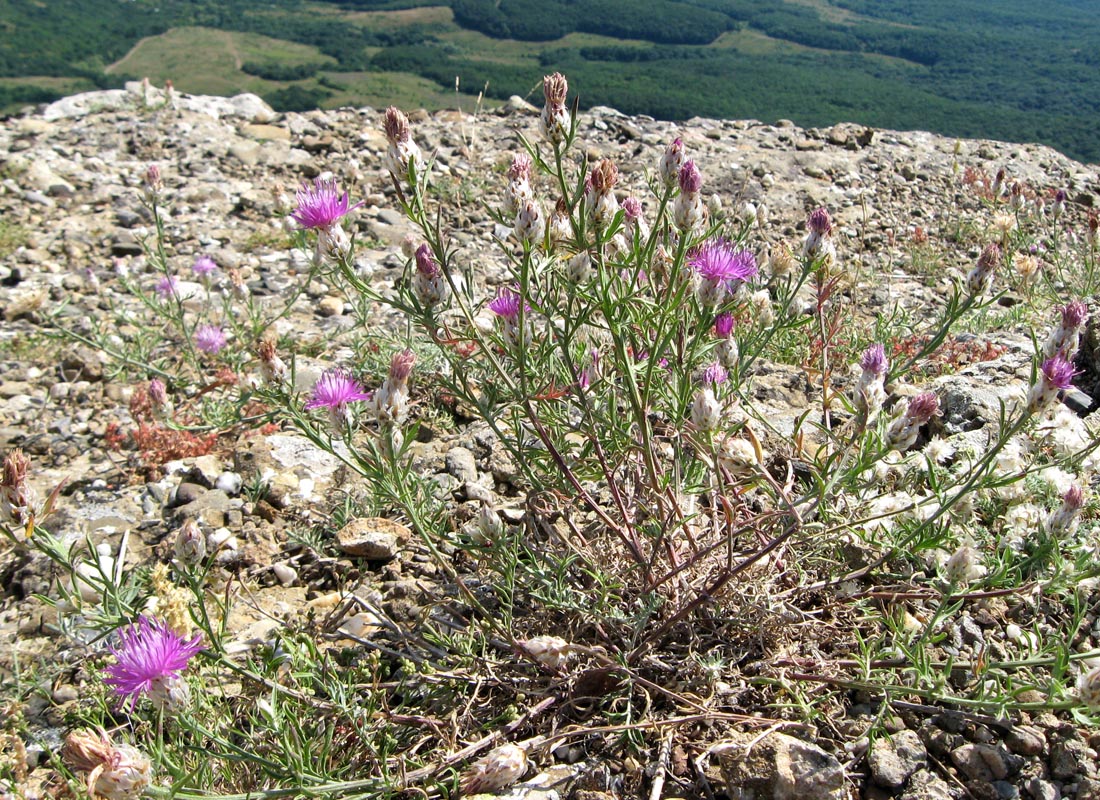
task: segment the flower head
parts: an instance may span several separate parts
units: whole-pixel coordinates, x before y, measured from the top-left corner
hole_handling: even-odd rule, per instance
[[[192,267],[193,272],[198,276],[202,277],[210,275],[217,270],[217,264],[213,259],[206,255],[202,255],[196,259]]]
[[[363,204],[361,202],[351,206],[348,193],[338,194],[335,180],[331,178],[326,180],[316,179],[312,188],[307,184],[302,186],[296,193],[297,208],[291,214],[292,218],[304,228],[326,230],[330,228],[351,211]]]
[[[937,395],[932,392],[925,392],[912,397],[909,402],[905,414],[914,424],[922,425],[928,422],[939,413],[939,403]]]
[[[1072,363],[1058,356],[1043,361],[1040,369],[1047,384],[1059,390],[1068,390],[1073,388],[1072,383],[1073,378],[1078,374]]]
[[[1069,303],[1061,309],[1062,327],[1068,330],[1079,330],[1083,328],[1088,318],[1088,307],[1083,301],[1077,300]]]
[[[159,280],[155,287],[155,291],[161,298],[166,300],[170,297],[178,297],[178,279],[174,276],[165,276]]]
[[[731,312],[724,312],[716,317],[714,324],[714,330],[715,334],[718,338],[725,339],[731,335],[734,325],[734,318]]]
[[[389,379],[397,384],[403,384],[407,381],[416,362],[416,355],[411,349],[406,349],[393,355],[391,361],[388,375]]]
[[[702,185],[702,177],[701,173],[693,160],[688,160],[683,163],[680,169],[678,176],[678,180],[681,192],[688,194],[696,194],[701,191]]]
[[[888,364],[885,354],[885,350],[883,344],[871,344],[864,352],[861,358],[860,365],[864,372],[876,375],[884,375],[888,369]]]
[[[809,230],[821,236],[826,236],[830,234],[832,230],[832,221],[829,212],[823,207],[819,207],[811,213],[808,219],[807,226]]]
[[[544,77],[543,84],[545,104],[540,117],[540,129],[544,136],[552,142],[558,144],[564,142],[569,133],[571,122],[570,114],[565,105],[568,92],[568,84],[566,79],[560,72]]]
[[[520,153],[514,155],[507,174],[510,181],[518,181],[516,180],[530,181],[533,169],[533,163],[531,157],[525,153]]]
[[[735,250],[726,239],[716,238],[708,241],[699,247],[689,261],[700,277],[708,281],[728,283],[735,281],[745,281],[757,274],[756,258],[749,250]]]
[[[426,242],[419,246],[415,252],[415,261],[418,272],[426,277],[432,278],[439,274],[439,266],[434,257],[430,247]]]
[[[628,221],[634,221],[640,218],[643,210],[641,202],[635,196],[630,196],[623,200],[621,206]]]
[[[513,319],[519,316],[520,310],[521,298],[518,292],[508,287],[503,287],[497,295],[489,304],[489,309],[499,316],[508,319]],[[524,305],[524,310],[530,310],[530,306]]]
[[[217,354],[226,344],[226,338],[225,334],[220,327],[210,324],[205,324],[197,327],[194,333],[194,340],[196,348],[203,352],[210,354]]]
[[[659,166],[659,171],[662,181],[666,187],[670,188],[676,185],[679,178],[680,171],[685,159],[685,150],[683,140],[678,137],[668,145],[661,159]]]
[[[372,395],[364,391],[360,385],[347,371],[340,369],[334,369],[324,373],[315,384],[310,399],[304,406],[305,410],[319,408],[340,409],[350,402],[371,399]]]
[[[391,106],[386,109],[384,117],[384,133],[391,144],[410,142],[411,136],[409,121],[406,116],[398,107]]]
[[[168,627],[166,623],[141,616],[138,623],[119,633],[120,645],[109,649],[118,661],[104,669],[109,677],[104,682],[113,687],[122,698],[129,698],[132,711],[141,693],[150,693],[170,679],[178,679],[192,657],[203,649],[199,636],[186,641]]]
[[[728,378],[728,371],[719,363],[715,362],[708,365],[704,371],[702,380],[704,385],[709,386],[716,386],[725,382]]]

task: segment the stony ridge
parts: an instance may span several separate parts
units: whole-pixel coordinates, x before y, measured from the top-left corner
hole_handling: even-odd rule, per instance
[[[241,609],[231,625],[240,651],[267,640],[283,619],[309,607],[327,612],[333,586],[363,580],[387,614],[398,621],[416,619],[418,582],[431,581],[433,566],[407,533],[381,524],[349,532],[342,559],[321,559],[287,542],[287,529],[326,513],[325,500],[343,480],[338,463],[290,433],[255,433],[241,437],[225,456],[180,460],[145,482],[127,485],[125,465],[103,447],[109,424],[132,422],[127,406],[133,387],[114,379],[111,361],[86,348],[49,349],[37,337],[46,313],[66,303],[61,319],[76,327],[125,300],[116,286],[117,259],[134,275],[151,282],[140,241],[151,221],[141,202],[141,180],[149,163],[159,165],[166,185],[166,226],[174,266],[184,273],[198,254],[208,254],[223,268],[239,268],[255,297],[274,297],[287,290],[289,275],[302,270],[309,255],[282,247],[288,193],[304,180],[330,172],[364,205],[355,212],[362,271],[380,282],[392,281],[403,262],[398,246],[412,230],[395,208],[392,185],[383,165],[382,111],[368,108],[277,114],[257,98],[172,97],[136,83],[125,89],[70,97],[0,124],[0,237],[16,244],[0,263],[0,308],[7,318],[0,334],[0,450],[22,445],[39,465],[33,480],[43,493],[63,478],[72,481],[56,523],[61,536],[91,536],[108,557],[130,566],[163,554],[180,519],[191,516],[226,540],[263,592],[265,609]],[[992,173],[1001,167],[1041,195],[1059,187],[1070,191],[1075,224],[1100,203],[1100,171],[1043,146],[949,139],[928,133],[873,130],[843,123],[826,129],[697,118],[678,124],[596,108],[582,114],[579,131],[590,158],[613,158],[627,188],[640,188],[672,138],[681,137],[704,174],[705,188],[726,206],[767,205],[771,240],[798,238],[808,210],[826,205],[839,223],[843,250],[857,279],[853,291],[871,313],[897,301],[924,310],[940,300],[953,271],[967,270],[977,251],[949,244],[951,231],[974,218],[973,199],[959,177],[968,166]],[[904,785],[908,800],[962,795],[927,766],[929,737],[943,746],[932,755],[953,762],[969,791],[992,797],[1019,797],[1019,790],[1003,779],[1012,771],[1035,798],[1098,796],[1094,759],[1074,728],[1050,716],[1022,743],[966,743],[958,729],[914,732],[895,753],[876,743],[864,796],[879,797]],[[519,136],[537,137],[537,111],[516,98],[497,113],[411,113],[414,137],[435,160],[440,183],[452,198],[448,223],[459,251],[488,287],[505,279],[493,247],[494,225],[480,204],[496,201]],[[470,518],[480,494],[507,480],[511,469],[475,429],[425,444],[415,462],[456,500],[456,519]],[[81,649],[42,634],[51,612],[26,598],[47,586],[41,565],[4,553],[0,568],[9,589],[0,608],[0,637],[34,653],[58,648],[58,662],[79,661]],[[980,369],[997,370],[1009,392],[1027,382],[1028,343],[1015,331],[998,335],[1008,350],[1000,361],[949,379],[947,424],[964,428],[970,413],[994,414],[999,390]],[[327,341],[354,323],[344,300],[315,283],[281,327],[306,341]],[[906,273],[906,244],[918,226],[943,249],[947,269],[937,285]],[[774,406],[778,418],[804,408],[807,396],[791,370],[760,379],[761,401]],[[836,758],[783,737],[769,746],[785,758],[826,759],[822,797],[839,798]],[[264,503],[250,501],[241,485],[264,475],[273,488]],[[343,353],[329,349],[315,365],[303,360],[302,382]],[[57,716],[40,709],[31,724],[56,734]],[[365,552],[387,565],[376,573],[350,557]],[[367,618],[355,620],[358,632],[371,627]],[[58,689],[56,705],[74,701]]]

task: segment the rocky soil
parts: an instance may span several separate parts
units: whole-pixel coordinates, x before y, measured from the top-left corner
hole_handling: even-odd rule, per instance
[[[274,304],[306,267],[308,255],[287,246],[285,196],[303,181],[330,171],[362,206],[354,214],[360,267],[380,285],[393,281],[404,265],[399,245],[413,230],[398,211],[383,161],[382,111],[371,108],[276,114],[256,98],[178,97],[170,108],[158,92],[135,87],[66,99],[0,124],[0,452],[20,446],[33,461],[32,481],[42,495],[66,480],[50,530],[64,539],[88,538],[115,569],[130,570],[166,559],[181,521],[192,518],[226,547],[232,566],[251,588],[231,619],[233,647],[245,652],[301,616],[335,613],[349,591],[366,600],[367,610],[331,618],[331,625],[368,637],[382,618],[400,626],[419,619],[446,580],[421,544],[396,520],[360,519],[316,547],[307,534],[332,522],[333,499],[357,491],[338,461],[286,427],[224,430],[210,454],[154,464],[109,445],[111,432],[134,426],[129,404],[140,372],[93,348],[52,336],[58,326],[88,332],[90,320],[135,303],[119,289],[117,265],[152,286],[141,241],[152,222],[140,199],[143,174],[155,162],[164,174],[167,236],[181,274],[200,253],[240,272],[256,300]],[[991,175],[1001,168],[1043,197],[1056,188],[1070,192],[1066,227],[1083,233],[1085,213],[1100,202],[1099,172],[1042,146],[953,140],[927,133],[700,119],[677,124],[597,108],[581,116],[579,139],[592,158],[612,157],[627,187],[641,187],[670,140],[680,136],[705,176],[705,189],[729,208],[766,205],[769,219],[756,245],[798,240],[808,211],[825,205],[837,220],[856,307],[869,318],[897,304],[927,314],[977,256],[977,241],[958,232],[989,223],[962,177],[968,167]],[[885,727],[894,737],[861,738],[861,727],[880,712],[872,697],[855,693],[828,735],[800,726],[767,734],[755,730],[694,751],[703,768],[677,749],[664,784],[666,796],[701,796],[703,774],[720,797],[815,798],[1100,798],[1096,734],[1050,712],[1004,721],[920,704],[893,706]],[[518,98],[494,113],[411,113],[414,138],[436,161],[440,184],[449,194],[453,243],[488,288],[505,276],[484,202],[496,204],[518,135],[537,138],[537,111]],[[15,668],[46,658],[50,680],[22,712],[36,737],[27,744],[31,772],[47,773],[47,753],[59,738],[67,704],[78,702],[79,665],[90,645],[59,632],[56,610],[34,596],[52,591],[48,565],[15,548],[0,544],[0,685],[13,685]],[[516,524],[524,518],[522,488],[511,485],[515,471],[484,429],[469,424],[417,444],[414,466],[430,475],[460,525],[475,516],[479,500],[490,496]],[[941,379],[947,432],[963,432],[996,415],[997,398],[1020,392],[1030,379],[1031,343],[1020,329],[981,334],[995,356]],[[563,747],[546,754],[519,792],[540,797],[600,798],[639,791],[638,766]],[[300,382],[307,388],[323,366],[346,358],[338,337],[354,323],[347,300],[315,281],[279,326],[317,355],[301,361]],[[806,408],[814,393],[798,369],[768,364],[757,378],[757,397],[783,427]],[[913,262],[913,242],[925,235],[938,257],[936,268],[922,273]],[[997,621],[977,618],[961,636],[990,637]],[[617,778],[585,783],[598,768]]]

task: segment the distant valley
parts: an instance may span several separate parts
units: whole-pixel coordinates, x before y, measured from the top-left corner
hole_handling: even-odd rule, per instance
[[[750,0],[497,0],[307,2],[303,0],[0,0],[0,109],[10,113],[25,105],[145,76],[159,86],[169,78],[181,92],[221,94],[253,91],[281,110],[359,105],[473,109],[478,101],[490,106],[516,93],[539,105],[539,78],[548,71],[564,71],[583,106],[602,105],[670,120],[695,116],[791,120],[806,126],[848,121],[889,128],[930,130],[949,136],[1044,142],[1084,162],[1100,162],[1100,22],[1092,0]]]

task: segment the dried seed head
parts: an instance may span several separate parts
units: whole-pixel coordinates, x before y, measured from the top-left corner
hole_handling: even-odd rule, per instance
[[[568,84],[566,78],[560,73],[555,73],[544,77],[543,83],[544,95],[546,104],[550,106],[564,106],[567,98],[568,90]]]
[[[536,661],[543,666],[553,670],[559,670],[568,660],[572,651],[571,645],[565,640],[559,637],[547,635],[530,638],[520,643],[524,650]]]
[[[405,143],[411,140],[409,121],[406,115],[399,109],[393,106],[391,106],[386,109],[384,120],[384,131],[388,141],[392,144]]]
[[[115,747],[104,730],[77,729],[69,733],[64,742],[61,753],[62,760],[75,771],[90,772],[98,767],[110,764],[115,756]]]
[[[461,789],[463,796],[482,793],[491,793],[514,783],[522,777],[527,767],[527,753],[522,747],[508,743],[500,746],[491,751],[484,757],[469,767],[462,777]]]
[[[593,191],[599,195],[606,194],[612,191],[618,180],[618,169],[614,162],[610,159],[604,159],[601,160],[593,170],[591,174],[591,183]]]

